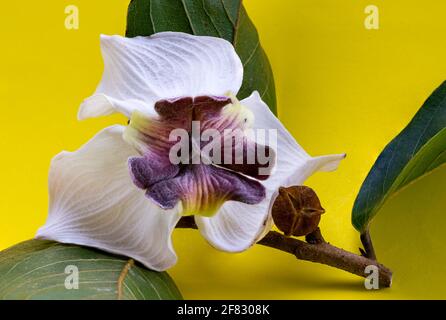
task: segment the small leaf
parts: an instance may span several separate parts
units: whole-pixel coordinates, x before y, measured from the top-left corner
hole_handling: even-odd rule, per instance
[[[140,300],[163,300],[182,299],[181,295],[174,283],[167,273],[151,271],[137,264],[133,264],[133,260],[105,253],[94,249],[42,240],[29,240],[0,252],[0,299],[39,299],[99,299],[104,300],[117,299]],[[67,277],[74,275],[73,266],[78,272],[78,288],[67,289],[66,284]]]
[[[158,32],[167,31],[183,32],[196,35],[203,35],[224,38],[232,43],[240,57],[244,66],[244,81],[238,96],[239,100],[249,96],[253,91],[257,90],[272,111],[276,114],[276,99],[274,79],[269,61],[260,43],[257,31],[247,14],[241,0],[132,0],[128,9],[126,37],[148,36]]]
[[[431,172],[446,162],[446,81],[440,87],[435,90],[409,124],[384,150],[378,158],[363,184],[355,202],[352,214],[352,222],[355,228],[361,232],[366,231],[371,221],[389,197],[412,182]]]

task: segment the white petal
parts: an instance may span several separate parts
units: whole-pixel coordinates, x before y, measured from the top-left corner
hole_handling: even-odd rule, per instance
[[[124,128],[120,126],[113,126],[102,131],[76,152],[62,152],[53,159],[50,170],[49,179],[50,206],[47,222],[38,232],[36,237],[61,242],[89,246],[133,258],[151,269],[164,270],[176,263],[176,255],[172,248],[171,234],[180,217],[178,208],[168,211],[162,210],[146,198],[143,192],[134,186],[129,175],[127,163],[127,158],[138,153],[123,141],[122,136]]]
[[[215,216],[209,218],[197,215],[195,215],[195,221],[203,237],[214,247],[220,250],[228,252],[241,252],[249,248],[258,240],[262,237],[264,230],[269,223],[268,215],[269,205],[269,201],[272,193],[267,190],[266,197],[262,202],[256,205],[250,205],[239,202],[231,201],[226,202]]]
[[[255,116],[254,129],[276,129],[278,137],[276,153],[277,159],[276,166],[270,178],[263,182],[267,190],[266,199],[257,205],[248,205],[236,202],[226,202],[221,209],[214,217],[208,218],[196,216],[195,220],[203,236],[216,248],[230,252],[239,252],[247,249],[258,241],[270,230],[272,223],[271,208],[277,196],[279,186],[288,187],[294,185],[302,185],[307,178],[317,171],[332,171],[337,168],[341,160],[345,158],[345,154],[332,155],[313,158],[306,153],[262,100],[258,92],[254,92],[251,96],[240,102],[252,110]]]
[[[184,33],[164,32],[148,37],[127,38],[119,36],[101,36],[101,45],[104,62],[104,71],[102,79],[94,95],[82,103],[78,118],[83,119],[87,117],[110,114],[112,110],[120,112],[129,117],[134,110],[150,112],[155,102],[159,100],[187,96],[198,96],[203,95],[222,96],[230,92],[237,93],[241,86],[243,78],[243,66],[232,45],[224,39],[202,36],[195,36]],[[101,99],[103,103],[99,104],[91,103],[92,99]]]
[[[127,101],[125,104],[121,104],[110,96],[98,93],[84,100],[79,109],[78,116],[79,120],[109,115],[118,112],[124,114],[130,118],[131,112],[137,110],[149,114],[151,111],[146,111],[147,107],[140,101],[135,100],[131,101]],[[131,105],[131,110],[126,107]]]
[[[276,150],[277,162],[275,169],[271,177],[263,183],[267,188],[275,191],[280,187],[288,187],[294,185],[301,185],[309,176],[318,171],[332,171],[336,170],[339,164],[346,156],[345,154],[340,154],[317,157],[311,157],[296,141],[276,116],[272,113],[268,107],[262,100],[257,90],[251,96],[240,102],[250,109],[255,114],[254,129],[276,129],[278,138]]]

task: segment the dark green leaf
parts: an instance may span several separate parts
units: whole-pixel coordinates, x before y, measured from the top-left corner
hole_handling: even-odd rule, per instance
[[[19,244],[4,251],[0,252],[0,299],[112,299],[149,300],[182,299],[177,287],[167,273],[151,271],[125,258],[109,254],[93,249],[71,245],[66,245],[50,241],[36,240],[31,240]],[[78,268],[79,282],[79,289],[66,289],[65,282],[70,273],[66,273],[66,266],[74,266]]]
[[[362,186],[354,205],[352,216],[352,222],[355,228],[361,232],[366,230],[370,222],[388,198],[407,185],[437,168],[446,162],[446,82],[444,82],[428,99],[409,124],[384,150],[378,158]]]
[[[276,100],[274,78],[269,61],[260,43],[257,31],[247,14],[240,0],[132,0],[129,6],[126,35],[130,37],[151,35],[157,32],[168,31],[175,31],[198,35],[205,35],[224,38],[233,44],[243,63],[245,72],[243,85],[238,95],[239,100],[247,97],[256,89],[274,113],[276,113]]]

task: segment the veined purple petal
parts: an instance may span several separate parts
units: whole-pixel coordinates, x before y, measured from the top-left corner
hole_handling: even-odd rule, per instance
[[[264,180],[268,179],[275,164],[276,158],[276,154],[274,150],[268,146],[261,145],[252,140],[240,133],[235,132],[235,133],[231,135],[225,134],[222,139],[221,146],[221,153],[220,157],[222,160],[221,167],[226,168],[241,173],[259,180]]]
[[[158,101],[155,105],[155,110],[159,116],[159,124],[164,126],[168,128],[182,128],[190,132],[193,119],[194,105],[194,99],[190,97],[183,97],[174,99]]]
[[[223,134],[225,130],[243,130],[251,126],[253,118],[252,112],[238,103],[238,101],[233,101],[229,98],[219,97],[206,97],[204,96],[195,98],[194,120],[200,122],[201,130],[204,131],[208,129],[216,130],[222,134]]]
[[[262,201],[265,196],[265,190],[261,183],[234,172],[229,171],[212,165],[191,165],[184,167],[182,172],[175,178],[161,181],[153,185],[147,192],[147,196],[164,209],[169,209],[174,207],[180,201],[182,202],[184,215],[189,215],[198,214],[204,216],[211,216],[215,214],[225,201],[231,200],[249,204],[256,204]]]
[[[156,153],[160,158],[168,155],[171,148],[178,141],[170,141],[169,138],[173,130],[182,129],[189,134],[191,133],[193,120],[205,123],[206,119],[215,118],[219,118],[223,107],[229,104],[232,101],[226,97],[184,97],[180,98],[158,101],[155,105],[155,110],[159,116],[152,117],[137,111],[133,113],[125,137],[130,142],[143,154],[150,151]]]
[[[221,118],[221,112],[224,107],[232,103],[231,99],[228,97],[204,96],[194,97],[194,120],[202,122],[202,129],[207,129],[206,122],[213,119],[217,119]]]
[[[153,153],[148,153],[141,157],[133,157],[128,160],[129,168],[131,175],[133,181],[136,186],[142,189],[147,189],[155,183],[163,180],[175,177],[179,171],[179,166],[171,164],[168,157],[160,157]]]
[[[179,168],[177,164],[172,164],[169,157],[170,149],[178,142],[174,140],[170,141],[170,135],[173,129],[183,129],[189,133],[192,121],[193,105],[193,98],[183,98],[169,101],[164,100],[157,103],[155,107],[160,116],[156,117],[150,117],[138,112],[134,112],[129,125],[126,130],[125,135],[126,140],[134,145],[143,156],[131,158],[128,163],[131,176],[136,186],[143,189],[147,189],[153,184],[162,180],[172,178],[178,174]]]
[[[249,176],[260,180],[264,180],[268,178],[275,163],[275,153],[273,149],[267,146],[261,145],[246,136],[245,131],[251,127],[254,116],[251,111],[236,101],[234,103],[230,100],[225,101],[215,97],[200,97],[195,99],[195,103],[194,120],[200,121],[201,131],[204,132],[209,129],[218,131],[220,136],[219,145],[219,151],[218,164],[213,157],[214,163],[220,166]],[[201,147],[203,148],[209,144],[215,144],[216,141],[201,141]],[[259,170],[263,168],[268,170]],[[213,146],[209,146],[209,150]]]
[[[132,116],[129,127],[126,132],[126,139],[134,144],[143,156],[129,159],[129,167],[133,181],[138,187],[146,190],[147,196],[164,209],[174,208],[181,201],[183,208],[183,214],[198,214],[211,217],[225,201],[231,200],[251,204],[259,203],[265,196],[264,187],[257,181],[250,179],[249,176],[263,181],[269,177],[270,171],[261,169],[274,167],[275,153],[271,148],[257,144],[244,134],[252,123],[253,115],[249,110],[229,97],[220,97],[200,96],[195,98],[187,97],[158,101],[154,107],[159,116],[152,117],[136,112]],[[218,134],[215,138],[203,141],[201,135],[199,144],[202,149],[208,146],[212,147],[212,153],[220,155],[219,160],[209,155],[204,156],[212,161],[199,164],[193,161],[183,162],[174,165],[169,156],[172,149],[184,136],[175,141],[169,139],[173,130],[182,129],[186,136],[187,147],[196,146],[195,122],[199,123],[199,135],[203,134],[206,130],[211,129]],[[185,160],[194,160],[196,153],[195,149],[188,152]],[[261,161],[259,157],[260,153],[268,158],[269,162]],[[183,151],[180,147],[183,161]]]

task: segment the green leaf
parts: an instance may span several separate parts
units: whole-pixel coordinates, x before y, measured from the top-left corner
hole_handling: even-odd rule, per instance
[[[167,31],[183,32],[196,35],[204,35],[224,38],[233,44],[244,65],[244,81],[238,96],[239,100],[249,96],[253,91],[257,90],[273,112],[276,113],[276,99],[274,79],[269,61],[260,43],[257,31],[240,0],[131,0],[128,10],[126,37],[148,36],[158,32]]]
[[[181,295],[174,283],[167,273],[151,271],[125,258],[105,253],[97,250],[79,246],[62,244],[50,241],[38,240],[30,240],[14,246],[0,253],[0,299],[84,299],[102,299],[161,300],[182,299]],[[67,266],[77,267],[79,284],[78,289],[67,289],[65,285],[68,276],[73,274]]]
[[[372,219],[389,198],[405,186],[431,172],[446,162],[446,81],[440,87],[435,90],[405,129],[385,148],[378,158],[363,184],[355,202],[352,214],[352,222],[355,228],[361,232],[366,231]]]

